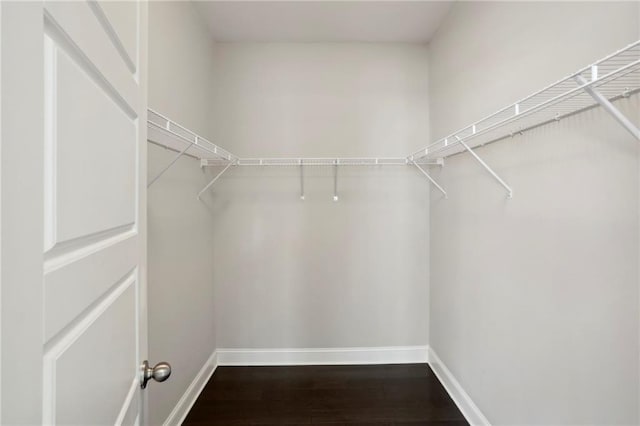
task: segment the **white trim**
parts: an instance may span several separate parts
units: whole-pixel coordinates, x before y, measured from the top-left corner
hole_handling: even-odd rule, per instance
[[[140,387],[139,377],[136,376],[133,380],[128,393],[125,399],[120,412],[117,417],[115,424],[120,425],[124,424],[125,418],[131,408],[133,402],[136,401],[136,409],[138,409],[137,405],[138,401],[138,396],[137,392]]]
[[[225,366],[295,365],[338,365],[361,364],[388,364],[421,363],[427,362],[428,352],[428,346],[407,346],[405,347],[334,348],[306,348],[284,349],[217,349],[218,365]]]
[[[428,353],[429,364],[432,370],[450,396],[465,418],[472,426],[478,425],[485,426],[490,426],[490,423],[450,371],[430,347]]]
[[[0,241],[2,241],[2,231],[1,226],[2,220],[2,196],[1,192],[2,182],[1,178],[2,162],[2,102],[0,102]],[[0,247],[0,330],[2,329],[1,314],[2,301],[1,297],[2,291],[2,255],[1,244]],[[2,360],[0,356],[0,423],[2,423],[2,387],[1,383],[3,383],[2,378]],[[2,93],[2,53],[1,42],[0,45],[0,93]],[[0,38],[2,38],[2,5],[0,1]],[[0,335],[0,355],[2,352],[2,339]]]
[[[217,353],[215,350],[213,353],[205,363],[176,405],[162,425],[167,426],[181,425],[207,383],[215,371],[218,365],[218,358]]]
[[[1,191],[2,185],[1,175],[2,165],[2,104],[0,100],[0,241],[2,241],[2,231],[1,226],[2,220],[2,195]],[[2,255],[1,244],[0,247],[0,330],[2,329],[1,314],[2,300],[1,296],[2,292]],[[2,360],[0,356],[0,423],[2,423],[2,387],[1,383],[3,383],[2,378]],[[0,45],[0,93],[2,93],[2,53],[1,42]],[[0,38],[2,38],[2,5],[0,1]],[[0,335],[0,355],[2,352],[2,339]]]

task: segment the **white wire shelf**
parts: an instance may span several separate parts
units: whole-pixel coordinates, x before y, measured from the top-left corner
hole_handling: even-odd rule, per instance
[[[595,90],[610,102],[640,92],[640,39],[624,48],[538,91],[413,153],[408,158],[412,160],[421,160],[425,158],[445,158],[468,149],[464,146],[472,148],[507,138],[531,129],[559,120],[602,104],[589,92]],[[637,131],[630,130],[638,138]]]
[[[405,157],[353,158],[240,158],[194,133],[153,110],[148,110],[149,141],[177,151],[178,155],[148,183],[148,187],[159,178],[183,155],[191,155],[201,160],[201,166],[225,166],[198,195],[198,198],[219,179],[230,166],[300,166],[302,183],[302,168],[308,166],[334,166],[334,184],[337,189],[337,166],[414,166],[446,197],[448,193],[420,166],[429,165],[443,165],[446,157],[467,150],[505,189],[509,198],[513,196],[513,189],[485,163],[471,148],[494,142],[575,114],[600,105],[640,141],[640,129],[620,112],[611,102],[640,92],[640,39],[624,48],[544,88]],[[333,199],[338,200],[336,188]]]
[[[365,158],[238,158],[232,165],[237,166],[337,166],[400,166],[411,165],[412,163],[408,158],[400,157],[373,158],[367,157]],[[225,166],[229,162],[224,160],[214,159],[201,159],[201,166],[205,167],[210,166]],[[442,165],[444,160],[440,159],[434,160],[422,159],[415,162],[424,165]]]
[[[152,109],[148,109],[148,116],[147,120],[148,130],[148,135],[147,139],[151,142],[179,152],[204,160],[208,159],[222,161],[226,163],[236,161],[237,157],[226,150],[180,125]]]
[[[149,142],[162,146],[177,152],[176,156],[147,183],[148,188],[165,173],[185,154],[200,160],[201,167],[220,166],[224,167],[198,195],[198,198],[219,179],[230,166],[297,166],[301,168],[308,166],[332,166],[336,168],[340,166],[386,166],[427,165],[443,165],[443,159],[432,160],[426,159],[411,160],[405,157],[394,157],[332,158],[240,158],[180,125],[163,115],[151,109],[148,109],[148,138]],[[423,174],[431,179],[425,171],[421,169]]]
[[[231,163],[235,166],[325,166],[365,166],[388,165],[411,165],[412,161],[405,157],[377,157],[343,158],[338,157],[314,158],[299,157],[295,158],[240,158],[221,147],[200,136],[152,109],[148,109],[148,141],[185,154],[200,159],[202,167],[213,166],[225,166]],[[440,160],[433,161],[424,159],[415,161],[423,165],[442,165],[444,161]]]

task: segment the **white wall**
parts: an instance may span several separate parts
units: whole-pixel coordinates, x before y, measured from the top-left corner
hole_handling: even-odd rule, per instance
[[[403,165],[396,168],[339,168],[339,202],[333,202],[332,168],[318,168],[305,170],[306,201],[299,200],[300,182],[298,168],[255,168],[233,169],[215,186],[212,206],[215,216],[214,256],[215,274],[217,342],[219,348],[303,348],[425,345],[428,340],[428,183],[417,171]],[[427,52],[425,47],[388,44],[311,43],[305,44],[216,44],[213,128],[214,139],[239,156],[403,156],[428,138]]]
[[[431,301],[430,344],[492,424],[637,424],[639,391],[638,266],[638,143],[600,108],[480,149],[476,151],[514,188],[514,198],[506,201],[504,191],[469,155],[458,155],[448,160],[438,178],[450,195],[447,201],[432,191],[431,208]],[[430,45],[431,139],[435,139],[476,120],[639,38],[639,3],[457,3]],[[638,95],[618,105],[640,125]]]
[[[164,175],[150,187],[148,192],[149,340],[149,359],[153,364],[162,360],[170,362],[173,368],[172,377],[163,384],[152,383],[148,388],[150,405],[150,424],[156,425],[164,422],[172,409],[215,349],[213,286],[213,229],[214,219],[204,203],[197,201],[196,194],[212,176],[201,171],[197,159],[183,157]],[[149,107],[154,109],[204,136],[209,137],[210,100],[207,91],[211,81],[212,63],[211,43],[207,29],[190,2],[149,2]],[[149,179],[171,161],[176,153],[149,144]]]

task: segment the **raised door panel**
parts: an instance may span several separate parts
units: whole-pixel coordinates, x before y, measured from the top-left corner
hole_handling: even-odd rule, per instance
[[[76,62],[54,41],[49,39],[46,44],[50,59],[47,63],[51,74],[47,80],[51,82],[48,92],[50,137],[48,142],[50,181],[48,202],[51,211],[46,229],[50,248],[63,242],[135,224],[136,201],[137,120],[129,115],[114,98],[113,93],[96,82],[96,77]]]
[[[129,108],[132,115],[139,111],[139,76],[131,70],[120,54],[117,47],[107,29],[96,8],[87,2],[45,1],[45,30],[61,45],[67,45],[66,51],[70,54],[78,56],[78,60],[88,67],[107,85],[113,88],[115,92]]]
[[[102,425],[115,424],[119,417],[126,417],[121,414],[128,411],[135,398],[132,396],[139,385],[131,381],[136,375],[135,366],[137,362],[137,329],[133,325],[137,323],[136,293],[137,272],[135,270],[123,283],[86,318],[69,332],[66,336],[51,347],[44,361],[44,374],[45,396],[50,405],[44,407],[44,424]]]
[[[138,247],[138,243],[132,232],[92,245],[68,258],[62,258],[58,264],[51,263],[45,266],[44,296],[44,335],[45,342],[52,338],[79,317],[120,283],[136,266],[136,258]]]

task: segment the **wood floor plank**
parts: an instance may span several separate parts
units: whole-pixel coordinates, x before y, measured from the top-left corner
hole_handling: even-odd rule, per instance
[[[189,426],[218,425],[301,425],[316,424],[326,426],[368,426],[459,426],[468,424],[427,364],[407,364],[403,365],[259,367],[219,367],[210,380],[187,416],[184,425]]]

